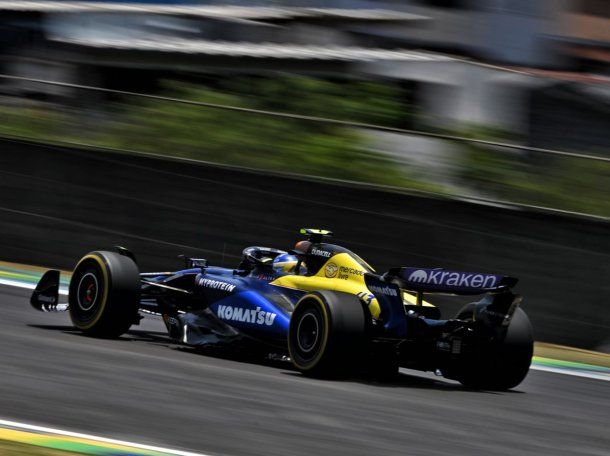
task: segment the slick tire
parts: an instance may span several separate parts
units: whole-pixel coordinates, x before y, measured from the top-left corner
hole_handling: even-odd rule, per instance
[[[96,251],[86,255],[79,261],[74,270],[69,287],[69,312],[73,325],[88,336],[104,338],[116,338],[125,333],[138,318],[138,309],[140,293],[140,281],[138,268],[132,259],[114,252]]]
[[[507,390],[515,387],[523,381],[529,370],[533,353],[533,333],[531,324],[527,314],[518,307],[511,321],[505,339],[499,343],[493,343],[487,347],[481,347],[477,352],[477,356],[467,361],[460,369],[457,379],[466,387],[472,389],[497,390]],[[458,315],[458,319],[472,319],[474,306],[468,305]]]
[[[288,348],[292,362],[296,368],[304,374],[316,377],[327,377],[344,376],[354,371],[365,348],[367,313],[363,304],[356,296],[344,293],[324,291],[308,293],[298,302],[291,317],[288,338]]]

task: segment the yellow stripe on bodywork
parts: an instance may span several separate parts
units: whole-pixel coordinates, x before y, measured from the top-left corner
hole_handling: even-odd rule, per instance
[[[402,293],[403,302],[405,301],[409,304],[414,305],[418,305],[417,302],[417,298],[415,294],[412,294],[401,289]],[[436,306],[426,301],[422,300],[422,306],[429,307],[436,307]]]
[[[270,284],[307,291],[327,290],[343,292],[355,295],[362,293],[369,295],[373,295],[366,286],[364,280],[364,275],[367,271],[347,253],[340,253],[330,258],[316,274],[312,276],[288,275],[278,278]],[[376,298],[374,298],[369,302],[365,299],[363,300],[368,302],[369,310],[374,318],[378,318],[380,314],[380,308]]]
[[[327,290],[343,292],[355,295],[364,301],[368,303],[369,310],[374,318],[379,318],[381,311],[378,301],[367,287],[364,280],[364,275],[367,271],[348,253],[339,253],[330,258],[318,272],[312,276],[290,275],[283,276],[271,282],[272,285],[307,291]],[[416,306],[417,302],[416,296],[409,293],[402,292],[403,301]],[[430,303],[422,301],[424,306],[435,307]]]

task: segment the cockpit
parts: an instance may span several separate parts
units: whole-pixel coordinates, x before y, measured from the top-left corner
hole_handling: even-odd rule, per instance
[[[289,275],[313,276],[319,273],[324,266],[325,277],[334,278],[337,272],[332,270],[340,267],[328,261],[337,255],[344,254],[350,258],[351,266],[344,265],[343,269],[348,272],[355,267],[359,271],[355,274],[374,273],[374,269],[356,254],[345,248],[334,244],[324,243],[323,239],[332,235],[330,231],[305,229],[301,233],[309,235],[309,239],[297,242],[293,250],[287,251],[268,247],[252,246],[245,248],[242,253],[242,260],[238,268],[239,272],[243,275],[254,273],[274,274],[278,276]]]
[[[274,248],[258,246],[251,246],[244,249],[242,253],[242,259],[238,267],[238,271],[244,276],[252,272],[268,273],[272,272],[277,275],[296,274],[306,274],[307,268],[301,259],[294,253]]]

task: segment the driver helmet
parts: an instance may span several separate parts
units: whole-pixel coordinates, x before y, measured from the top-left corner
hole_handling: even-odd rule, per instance
[[[308,252],[312,244],[310,241],[303,240],[296,243],[294,249],[295,253],[300,253],[304,255]]]
[[[274,259],[273,264],[273,268],[275,272],[282,273],[294,273],[298,260],[297,256],[288,253],[284,253],[279,255]]]

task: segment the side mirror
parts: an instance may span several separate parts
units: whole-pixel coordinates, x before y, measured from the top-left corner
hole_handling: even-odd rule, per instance
[[[192,268],[202,268],[202,269],[208,266],[208,262],[207,259],[201,258],[195,258],[187,257],[186,255],[182,254],[177,256],[179,257],[178,258],[184,259],[183,260],[185,264],[185,268],[189,269]]]

